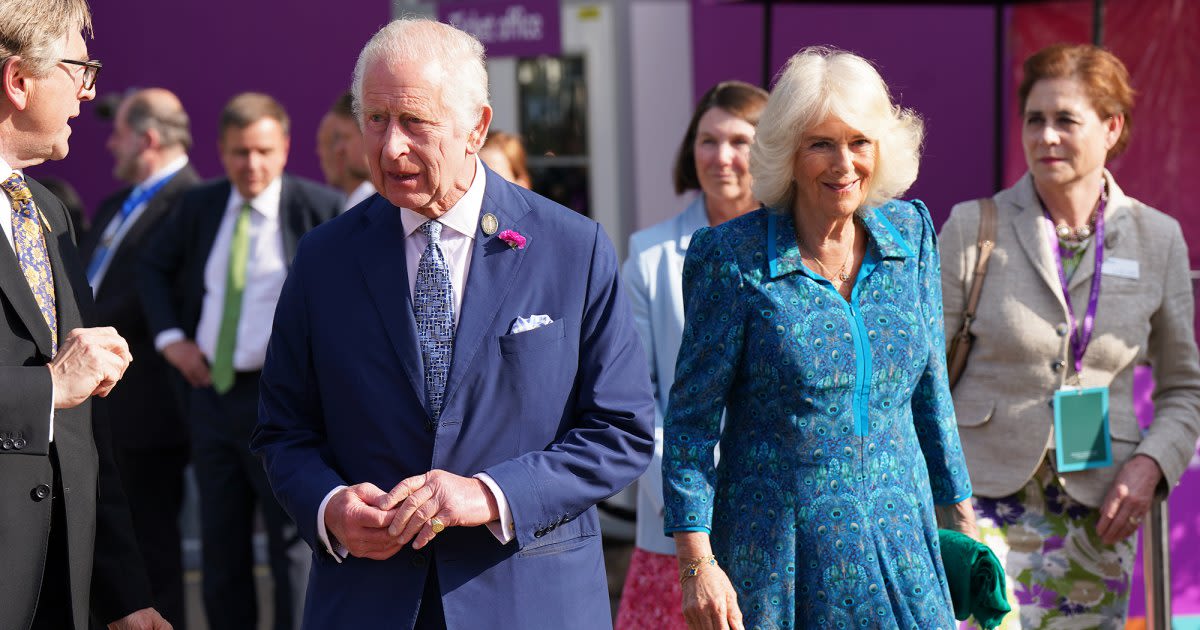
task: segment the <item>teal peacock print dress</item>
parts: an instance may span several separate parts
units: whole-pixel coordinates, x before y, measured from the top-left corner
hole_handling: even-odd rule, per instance
[[[922,202],[893,201],[860,215],[869,236],[866,254],[848,303],[829,282],[802,266],[791,215],[764,208],[694,235],[683,270],[686,323],[665,425],[664,469],[665,532],[708,531],[718,560],[735,586],[747,628],[890,628],[950,630],[956,627],[939,550],[933,504],[954,504],[970,497],[971,487],[959,441],[946,373],[939,261],[931,218]],[[714,468],[713,449],[720,441],[720,468]]]

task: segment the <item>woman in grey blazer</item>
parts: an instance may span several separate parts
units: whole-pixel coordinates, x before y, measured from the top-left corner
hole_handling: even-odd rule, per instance
[[[738,80],[718,83],[700,98],[679,149],[674,169],[674,184],[677,195],[694,189],[700,192],[684,211],[663,222],[633,234],[622,275],[649,364],[656,402],[654,457],[638,485],[636,547],[627,576],[615,624],[616,630],[656,629],[661,630],[687,630],[680,603],[682,597],[673,538],[664,535],[662,471],[663,426],[684,324],[682,281],[683,264],[693,232],[701,228],[719,224],[755,209],[758,205],[751,192],[749,150],[755,136],[755,126],[768,98],[765,90]]]
[[[1200,425],[1200,369],[1193,327],[1193,299],[1186,246],[1178,221],[1125,195],[1104,165],[1128,144],[1133,94],[1124,65],[1100,47],[1059,45],[1042,50],[1026,61],[1019,95],[1022,114],[1022,141],[1029,171],[1012,187],[996,194],[997,234],[972,332],[976,339],[964,373],[953,392],[959,431],[975,493],[975,507],[980,535],[1005,563],[1014,614],[1008,616],[1004,628],[1124,628],[1138,527],[1155,495],[1176,485],[1193,454]],[[971,201],[955,206],[940,235],[947,338],[959,330],[976,260],[980,204]],[[1131,390],[1134,366],[1150,362],[1156,379],[1154,422],[1143,435],[1135,417]]]

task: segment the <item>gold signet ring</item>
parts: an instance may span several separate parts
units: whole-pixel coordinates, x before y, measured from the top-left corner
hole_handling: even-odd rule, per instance
[[[435,517],[429,521],[432,531],[436,534],[441,532],[445,529],[445,525],[439,518]]]

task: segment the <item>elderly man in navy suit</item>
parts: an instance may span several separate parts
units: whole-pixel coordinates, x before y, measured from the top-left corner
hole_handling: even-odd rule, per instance
[[[482,46],[474,38],[447,25],[416,19],[392,22],[367,43],[354,70],[354,93],[378,196],[306,235],[281,295],[263,375],[260,419],[251,446],[263,457],[274,492],[316,550],[304,616],[304,627],[475,628],[611,628],[611,621],[595,504],[633,481],[650,461],[653,406],[644,357],[618,277],[613,245],[595,222],[495,176],[476,158],[491,119]]]

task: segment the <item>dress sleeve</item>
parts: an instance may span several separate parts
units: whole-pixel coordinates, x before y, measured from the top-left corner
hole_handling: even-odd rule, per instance
[[[683,276],[684,307],[686,319],[664,426],[663,474],[665,513],[664,531],[667,535],[681,531],[711,531],[713,500],[716,482],[714,449],[720,438],[722,416],[743,347],[744,323],[741,273],[729,248],[723,245],[720,233],[704,227],[693,236],[685,261]]]
[[[921,315],[929,338],[930,355],[919,381],[911,403],[916,433],[928,468],[934,502],[939,505],[951,505],[969,498],[972,492],[967,468],[957,430],[957,424],[948,382],[942,296],[942,278],[935,230],[926,207],[919,202],[914,202],[923,222],[918,264]]]

